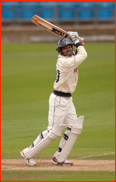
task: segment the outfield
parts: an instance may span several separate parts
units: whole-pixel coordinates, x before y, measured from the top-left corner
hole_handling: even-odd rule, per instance
[[[24,148],[30,145],[40,132],[46,129],[48,122],[48,102],[49,96],[53,90],[53,84],[55,80],[56,70],[55,72],[57,57],[56,44],[7,44],[9,45],[1,44],[1,51],[2,54],[1,59],[1,159],[21,159],[20,155],[20,151]],[[78,116],[85,115],[84,126],[82,133],[77,140],[68,158],[68,159],[83,160],[115,160],[115,43],[86,43],[85,46],[89,57],[78,67],[79,73],[79,79],[76,91],[72,96],[77,112]],[[9,181],[23,181],[21,180],[30,181],[68,181],[115,181],[115,175],[114,171],[75,171],[69,171],[67,176],[67,171],[30,171],[2,170],[2,181],[8,180]],[[57,149],[59,144],[60,138],[56,141],[55,141],[36,157],[37,160],[42,159],[48,159],[50,160]],[[44,178],[40,177],[44,175]]]

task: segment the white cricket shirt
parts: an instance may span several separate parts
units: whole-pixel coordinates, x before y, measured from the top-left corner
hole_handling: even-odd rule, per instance
[[[71,57],[60,55],[58,55],[58,58],[56,66],[57,75],[56,76],[56,80],[53,87],[54,89],[55,90],[67,93],[73,93],[75,91],[78,80],[78,73],[77,66],[78,66],[86,59],[87,55],[87,53],[84,47],[83,46],[79,46],[77,49],[77,53],[78,52],[76,55],[72,55]]]

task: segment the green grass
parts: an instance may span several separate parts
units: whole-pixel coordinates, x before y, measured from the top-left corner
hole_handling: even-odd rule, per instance
[[[2,171],[1,177],[2,175],[2,181],[11,181],[12,178],[12,181],[45,181],[114,181],[115,179],[115,172],[91,172],[91,174],[90,176],[90,172],[84,172],[86,171],[81,172],[69,171],[68,172],[64,171],[14,171],[14,175],[12,172],[13,171]]]
[[[48,122],[48,103],[49,97],[53,89],[53,84],[55,80],[57,55],[56,48],[56,44],[5,44],[1,44],[1,51],[2,54],[1,59],[1,159],[10,158],[20,158],[19,154],[22,149],[29,146],[37,136],[41,132],[47,128]],[[82,133],[77,140],[68,158],[78,159],[79,158],[93,156],[92,159],[114,159],[115,157],[114,153],[115,149],[115,43],[86,43],[85,46],[89,57],[78,67],[79,73],[79,79],[76,91],[73,94],[73,101],[77,111],[77,116],[85,115],[84,126]],[[51,159],[58,147],[60,141],[60,137],[57,141],[55,141],[35,158]],[[112,176],[112,173],[104,173],[106,175]],[[78,172],[79,176],[83,175]],[[98,173],[94,173],[94,175],[98,175]],[[102,176],[101,172],[98,176]],[[85,175],[89,174],[84,172]]]

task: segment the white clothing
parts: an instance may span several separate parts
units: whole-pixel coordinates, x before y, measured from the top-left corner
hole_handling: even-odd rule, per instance
[[[55,128],[60,125],[63,129],[67,127],[68,125],[68,127],[72,127],[77,118],[76,110],[72,101],[72,97],[64,97],[58,96],[53,93],[50,95],[49,104],[49,114],[48,118],[49,124],[48,129],[49,131]]]
[[[75,55],[70,56],[72,57],[62,56],[64,55],[59,55],[58,58],[56,66],[57,74],[56,80],[54,84],[54,90],[55,90],[67,93],[73,93],[75,91],[78,80],[78,70],[76,71],[77,66],[78,66],[85,60],[87,56],[87,52],[85,50],[83,46],[79,46],[77,49],[77,52],[79,52]]]
[[[42,151],[52,142],[57,139],[61,135],[64,128],[70,127],[70,132],[66,132],[65,137],[64,136],[65,141],[61,139],[60,148],[61,148],[60,153],[56,152],[55,154],[58,158],[59,162],[63,162],[66,159],[74,144],[83,127],[82,126],[84,118],[84,116],[80,117],[83,119],[81,122],[81,118],[77,118],[76,110],[72,101],[72,97],[66,97],[55,95],[53,92],[50,96],[49,101],[49,110],[48,119],[49,123],[48,128],[47,127],[48,131],[44,131],[46,137],[42,139],[38,136],[34,143],[33,142],[33,147],[26,148],[24,151],[25,157],[26,159],[30,158],[29,159],[34,157]],[[78,66],[86,59],[87,55],[87,54],[83,46],[77,45],[78,46],[77,50],[77,54],[70,57],[60,55],[58,56],[57,67],[57,75],[56,80],[54,84],[54,90],[57,91],[66,93],[70,93],[69,95],[75,91],[78,79],[78,73],[77,66]],[[65,94],[65,96],[67,95],[69,94]]]

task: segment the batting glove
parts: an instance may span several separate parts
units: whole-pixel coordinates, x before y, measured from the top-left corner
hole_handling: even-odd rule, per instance
[[[80,37],[79,36],[77,32],[74,32],[68,31],[68,34],[72,42],[75,44],[79,42],[83,42],[84,40],[84,38]]]

